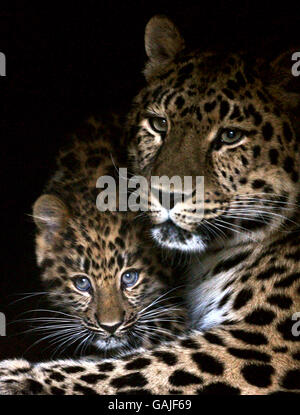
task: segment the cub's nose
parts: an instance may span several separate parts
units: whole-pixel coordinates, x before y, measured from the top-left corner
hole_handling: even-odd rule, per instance
[[[121,326],[124,321],[125,315],[125,311],[121,312],[117,315],[112,318],[108,316],[102,316],[102,318],[96,314],[95,313],[95,318],[99,326],[100,327],[104,330],[110,334],[111,334],[115,333],[117,329]]]
[[[120,321],[120,322],[110,325],[111,324],[103,324],[99,323],[99,326],[110,334],[111,334],[115,333],[118,328],[119,327],[120,327],[123,322],[124,321]]]

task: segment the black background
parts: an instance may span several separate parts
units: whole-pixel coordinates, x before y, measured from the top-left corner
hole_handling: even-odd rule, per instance
[[[0,77],[0,87],[1,191],[1,229],[0,312],[5,312],[8,322],[15,320],[20,313],[33,307],[35,302],[27,300],[12,303],[22,296],[16,294],[40,290],[34,255],[34,227],[30,217],[31,207],[49,176],[55,155],[66,133],[72,130],[91,113],[101,113],[110,108],[127,107],[132,97],[143,83],[141,71],[146,58],[143,44],[144,28],[148,20],[157,13],[166,14],[174,20],[189,43],[198,47],[208,48],[218,44],[226,51],[240,48],[266,55],[277,49],[284,50],[291,44],[300,44],[300,6],[296,7],[297,2],[285,1],[279,5],[272,1],[164,1],[149,0],[145,1],[98,1],[91,2],[43,2],[38,6],[31,2],[16,2],[17,7],[13,11],[0,5],[0,51],[5,53],[7,60],[7,77]],[[8,324],[7,337],[0,337],[0,359],[8,357],[21,356],[32,341],[32,336],[17,335],[21,327]],[[24,354],[26,358],[37,359],[47,356],[41,347],[37,346]]]

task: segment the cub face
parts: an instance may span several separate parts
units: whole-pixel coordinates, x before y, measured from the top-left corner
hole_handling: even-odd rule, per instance
[[[148,85],[137,95],[128,123],[128,132],[130,139],[130,153],[135,172],[146,177],[150,186],[151,176],[181,177],[182,183],[185,177],[193,177],[193,187],[188,200],[174,202],[174,195],[180,191],[159,186],[160,193],[169,193],[173,202],[166,207],[159,197],[149,199],[149,214],[153,224],[152,235],[159,244],[172,249],[202,251],[215,244],[233,244],[248,240],[260,240],[279,228],[293,224],[299,186],[299,121],[295,115],[300,101],[300,81],[291,74],[291,53],[284,54],[271,62],[253,61],[242,55],[195,51],[190,53],[184,47],[184,42],[175,26],[165,17],[157,16],[150,20],[146,28],[145,40],[146,50],[149,60],[144,71]],[[204,191],[195,203],[196,176],[204,177]]]
[[[58,311],[58,317],[46,328],[49,332],[54,331],[61,341],[67,344],[77,341],[79,348],[91,344],[106,351],[125,350],[158,342],[164,339],[170,339],[179,330],[182,311],[174,304],[180,300],[171,286],[171,268],[162,264],[160,255],[147,239],[144,231],[128,214],[100,213],[94,206],[94,200],[83,199],[80,194],[67,202],[51,194],[41,196],[34,205],[33,214],[38,230],[36,241],[37,260],[42,270],[42,278],[52,302]]]

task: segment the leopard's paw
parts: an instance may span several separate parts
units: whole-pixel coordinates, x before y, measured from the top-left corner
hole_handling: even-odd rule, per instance
[[[5,360],[0,360],[0,371],[4,370],[5,369],[13,371],[19,369],[26,369],[24,368],[30,369],[31,367],[31,363],[28,361],[24,359],[9,359]]]
[[[43,384],[31,377],[24,375],[18,376],[8,376],[0,377],[0,395],[42,395],[47,394]]]
[[[18,382],[20,381],[16,378],[4,377],[0,377],[0,395],[15,395],[24,394],[22,391],[23,388],[22,385],[23,382]]]
[[[29,394],[33,394],[34,387],[33,386],[34,382],[30,376],[30,372],[32,368],[31,364],[27,361],[23,359],[12,359],[8,360],[0,361],[0,395],[8,395]]]
[[[23,359],[8,359],[10,360],[6,360],[0,361],[0,377],[11,375],[17,375],[23,373],[29,372],[31,369],[32,365],[27,361]]]

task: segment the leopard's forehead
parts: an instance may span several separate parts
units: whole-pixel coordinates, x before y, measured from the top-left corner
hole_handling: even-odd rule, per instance
[[[193,97],[208,97],[222,91],[227,97],[232,99],[241,87],[245,87],[246,84],[260,84],[259,78],[255,78],[255,73],[251,63],[244,60],[243,57],[236,54],[225,55],[211,52],[201,53],[196,51],[192,53],[178,58],[165,67],[163,71],[156,77],[151,80],[146,90],[156,102],[163,101],[162,93],[167,90],[172,90],[174,94],[179,92],[184,93],[188,97],[189,101],[193,101]],[[167,101],[170,101],[170,96]]]
[[[137,157],[139,164],[134,160],[135,171],[141,171],[144,167],[144,161],[139,153],[135,155],[135,146],[140,152],[146,148],[147,152],[146,156],[147,160],[152,160],[154,148],[158,143],[150,140],[151,134],[147,134],[148,139],[142,140],[145,130],[145,120],[151,116],[165,117],[169,122],[170,135],[186,136],[196,134],[200,137],[207,136],[210,132],[215,133],[219,127],[234,127],[248,130],[252,134],[260,134],[266,144],[270,147],[282,149],[282,139],[290,143],[292,134],[289,122],[289,114],[285,111],[284,104],[280,103],[269,84],[263,81],[263,66],[261,61],[242,54],[229,54],[195,51],[176,58],[161,69],[159,73],[152,77],[147,84],[136,97],[134,105],[128,120],[130,142],[130,154],[133,158]]]
[[[150,79],[149,83],[140,92],[135,99],[136,103],[129,118],[129,125],[134,123],[136,126],[151,113],[155,115],[169,117],[170,121],[183,120],[187,128],[192,127],[191,122],[203,129],[211,129],[213,121],[218,123],[223,122],[235,105],[235,112],[230,114],[233,121],[243,122],[249,116],[254,119],[254,123],[257,127],[262,122],[262,115],[269,119],[272,114],[279,116],[278,102],[272,98],[259,75],[255,65],[251,58],[236,54],[225,55],[221,53],[201,53],[197,51],[178,58],[164,67],[158,75]],[[129,131],[130,136],[134,136],[136,131]]]
[[[174,59],[170,66],[165,68],[164,72],[158,76],[160,81],[167,79],[169,84],[176,88],[180,88],[185,85],[185,81],[188,80],[193,79],[203,84],[203,89],[205,88],[207,83],[218,83],[219,85],[224,84],[235,74],[237,70],[242,70],[247,66],[246,62],[241,55],[235,54],[226,54],[219,53],[194,51],[193,53],[187,54]]]

